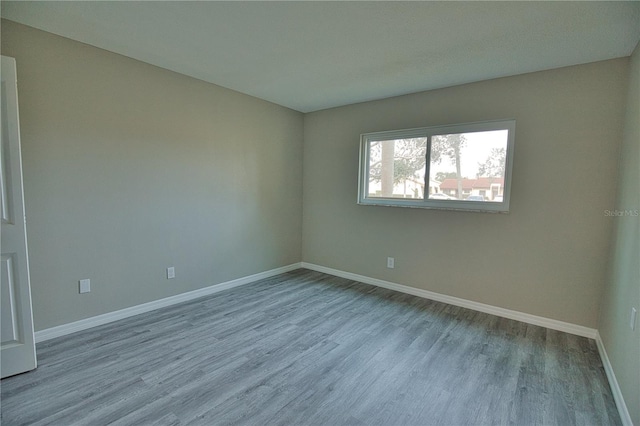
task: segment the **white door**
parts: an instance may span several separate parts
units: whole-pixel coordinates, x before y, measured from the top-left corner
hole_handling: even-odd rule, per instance
[[[0,372],[2,378],[31,370],[36,368],[36,361],[28,262],[23,193],[17,91],[16,67],[14,58],[1,56],[1,155],[0,159],[1,177],[1,227],[0,324],[1,332],[0,353],[1,365]]]

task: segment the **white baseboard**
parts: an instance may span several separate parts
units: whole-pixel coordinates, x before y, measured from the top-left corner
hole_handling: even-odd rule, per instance
[[[596,340],[598,351],[602,360],[603,364],[610,386],[611,390],[623,424],[625,426],[634,426],[616,377],[606,351],[599,332],[596,332]]]
[[[369,277],[322,266],[306,262],[302,262],[302,267],[308,269],[376,286],[409,294],[428,299],[487,313],[498,316],[573,334],[576,335],[595,339],[598,330],[578,325],[520,312],[442,294]]]
[[[88,318],[35,332],[35,339],[37,343],[66,335],[140,314],[212,294],[267,278],[301,268],[301,263],[295,263],[293,264],[259,273],[192,291],[145,303],[120,310]]]
[[[476,302],[378,279],[339,270],[305,262],[301,262],[278,268],[200,289],[180,294],[119,310],[50,328],[35,332],[36,343],[62,336],[136,315],[219,292],[297,269],[304,268],[333,275],[384,288],[486,313],[577,335],[595,339],[597,334],[597,330],[582,326]]]

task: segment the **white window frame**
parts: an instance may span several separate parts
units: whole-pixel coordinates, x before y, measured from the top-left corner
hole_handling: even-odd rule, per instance
[[[515,130],[515,120],[511,119],[502,120],[408,129],[368,133],[362,134],[360,138],[360,158],[358,188],[358,204],[367,205],[453,210],[481,212],[509,213]],[[503,130],[508,130],[503,196],[503,202],[488,201],[484,202],[457,200],[431,200],[427,198],[421,199],[392,198],[368,197],[369,173],[369,147],[372,142],[389,140],[427,137],[425,183],[428,188],[430,172],[430,160],[432,136],[446,134],[481,132]],[[424,196],[428,196],[427,190]]]

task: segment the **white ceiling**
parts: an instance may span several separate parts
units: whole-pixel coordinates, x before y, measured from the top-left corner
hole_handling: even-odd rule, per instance
[[[339,2],[245,2],[181,1],[101,2],[87,1],[65,2],[1,2],[2,17],[95,46],[304,112],[487,79],[631,55],[640,37],[640,2]]]

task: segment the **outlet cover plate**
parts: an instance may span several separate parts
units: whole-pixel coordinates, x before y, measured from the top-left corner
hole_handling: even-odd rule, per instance
[[[167,270],[167,279],[171,279],[175,278],[175,267],[168,267]]]
[[[79,292],[80,294],[87,293],[91,291],[90,283],[90,279],[83,279],[79,281]]]

